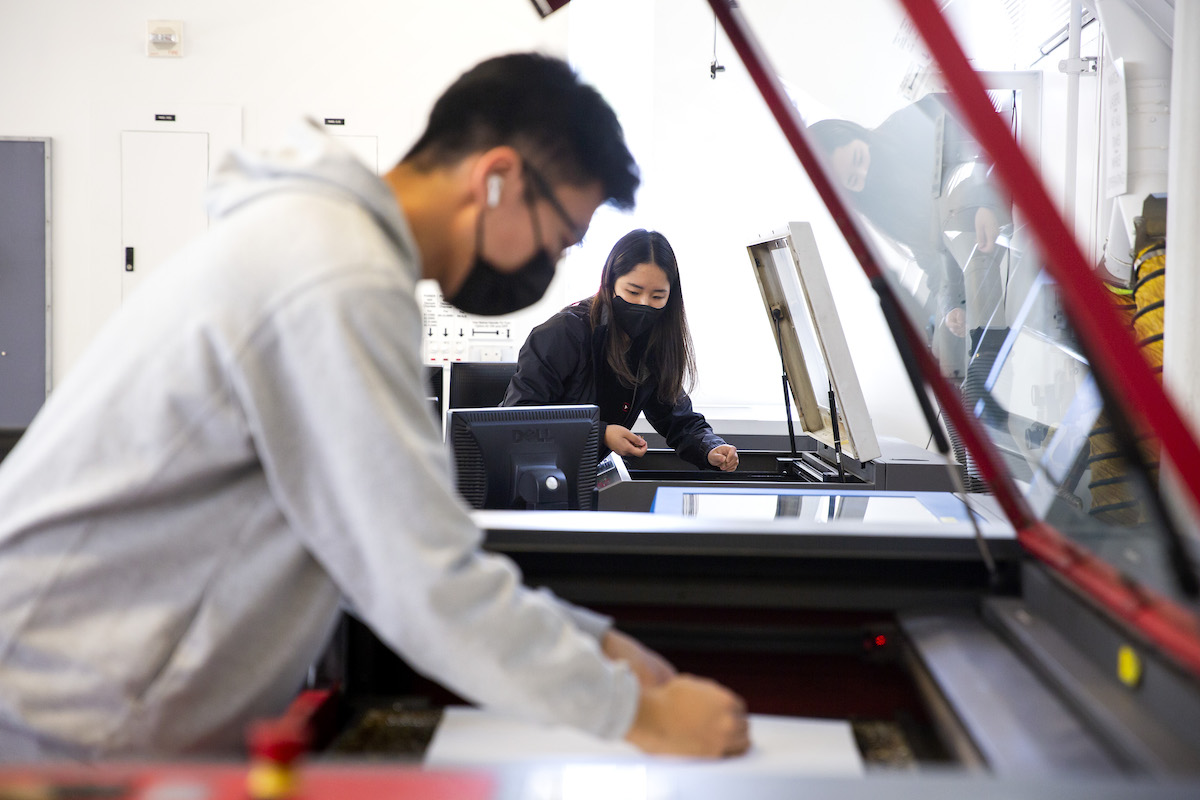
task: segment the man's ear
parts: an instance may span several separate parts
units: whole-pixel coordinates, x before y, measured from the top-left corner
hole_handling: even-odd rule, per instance
[[[476,202],[480,202],[489,208],[494,208],[500,204],[505,189],[511,189],[514,181],[520,182],[522,159],[518,151],[507,145],[492,148],[479,154],[471,170],[472,193]]]

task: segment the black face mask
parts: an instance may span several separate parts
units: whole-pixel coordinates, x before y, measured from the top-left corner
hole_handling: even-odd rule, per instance
[[[446,301],[469,314],[487,316],[505,315],[532,305],[544,295],[555,274],[555,264],[544,247],[540,247],[529,260],[516,271],[505,274],[496,269],[494,265],[482,256],[483,234],[483,212],[478,221],[476,255],[471,269],[457,293]],[[541,242],[540,229],[534,207],[529,205],[533,225],[535,242]]]
[[[661,317],[666,308],[656,308],[650,305],[632,304],[615,294],[612,300],[613,313],[617,324],[630,338],[636,338],[650,330]]]

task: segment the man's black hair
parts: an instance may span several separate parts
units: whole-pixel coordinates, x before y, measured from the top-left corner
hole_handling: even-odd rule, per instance
[[[455,163],[468,155],[502,145],[513,146],[551,181],[578,185],[599,180],[609,203],[621,209],[631,209],[640,179],[637,165],[628,149],[615,112],[595,89],[581,82],[569,66],[559,59],[532,52],[494,57],[475,66],[452,84],[434,104],[424,133],[402,160],[424,170]]]

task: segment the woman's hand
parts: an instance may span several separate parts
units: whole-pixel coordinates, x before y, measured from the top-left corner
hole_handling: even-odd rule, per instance
[[[975,217],[975,228],[978,250],[983,253],[991,253],[995,247],[995,241],[999,233],[998,221],[995,212],[989,207],[980,207],[977,211]]]
[[[963,339],[966,335],[966,321],[964,309],[957,307],[950,310],[945,316],[944,321],[948,330],[955,336]]]
[[[635,639],[615,629],[609,629],[601,641],[602,652],[611,660],[627,662],[643,688],[648,688],[664,684],[676,675],[675,667],[659,654],[643,645]]]
[[[739,457],[736,448],[731,445],[725,444],[714,448],[708,453],[707,459],[709,464],[723,471],[732,471],[737,469],[739,462]]]
[[[605,445],[612,451],[622,456],[642,457],[647,449],[647,443],[644,439],[623,426],[609,423],[606,427],[605,438]]]

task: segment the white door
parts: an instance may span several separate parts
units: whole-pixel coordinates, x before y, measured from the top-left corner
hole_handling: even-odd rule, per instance
[[[209,174],[209,134],[204,132],[132,131],[121,131],[121,226],[125,268],[122,285],[123,303],[145,278],[186,243],[207,230],[208,218],[202,201]]]

